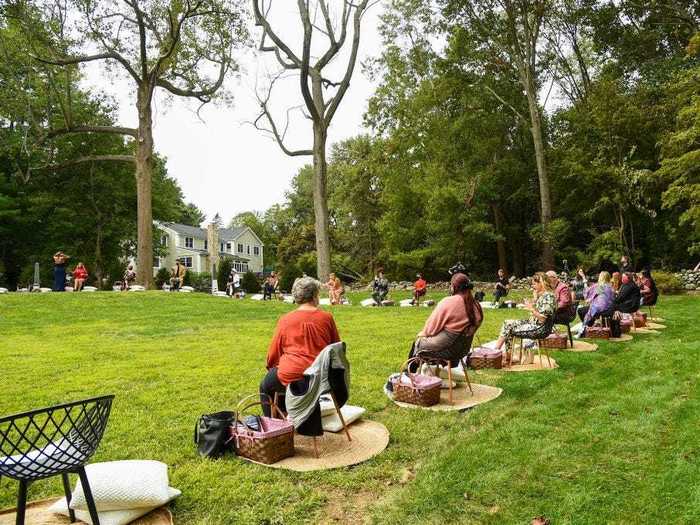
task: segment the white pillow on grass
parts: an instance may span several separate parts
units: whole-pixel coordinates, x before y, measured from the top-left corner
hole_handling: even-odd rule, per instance
[[[348,426],[360,418],[365,413],[366,409],[361,407],[348,405],[344,405],[340,410],[347,426]],[[324,431],[333,432],[339,432],[343,430],[343,426],[335,410],[334,413],[328,416],[322,417],[322,427]]]
[[[98,511],[100,525],[125,525],[131,523],[141,517],[173,500],[181,495],[181,491],[170,487],[168,489],[169,498],[163,504],[151,507],[143,507],[130,509],[107,511]],[[69,510],[64,496],[50,507],[48,511],[58,514],[69,516]],[[76,518],[89,525],[93,525],[88,510],[75,510]]]
[[[169,485],[167,465],[161,462],[150,460],[125,460],[90,464],[86,466],[86,473],[97,511],[106,511],[137,508],[142,507],[157,507],[168,501],[169,495],[168,489]],[[72,495],[70,507],[73,509],[88,510],[87,504],[81,484],[79,480]]]

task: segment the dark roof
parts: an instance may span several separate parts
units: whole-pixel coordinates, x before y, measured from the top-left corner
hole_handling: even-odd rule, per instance
[[[205,229],[182,224],[168,222],[164,222],[162,225],[173,230],[182,235],[190,236],[194,238],[207,239],[207,230]],[[242,226],[229,228],[219,228],[219,240],[222,242],[235,240],[239,235],[245,231],[248,227]]]

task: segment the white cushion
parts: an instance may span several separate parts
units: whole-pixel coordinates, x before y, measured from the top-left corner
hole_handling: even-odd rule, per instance
[[[225,291],[216,291],[211,294],[217,297],[228,297]]]
[[[376,303],[373,298],[368,298],[366,299],[365,299],[360,302],[361,306],[366,307],[374,306],[377,304]]]
[[[252,300],[258,301],[262,301],[264,297],[264,295],[262,294],[254,294],[249,298]]]
[[[135,292],[140,291],[145,291],[145,288],[141,285],[132,285],[129,287],[129,291]]]
[[[8,293],[8,289],[3,287],[0,287],[0,293]]]
[[[180,286],[180,291],[187,291],[191,292],[194,291],[194,288],[190,286],[182,286],[181,288]]]
[[[365,413],[366,409],[362,407],[346,405],[341,408],[341,413],[345,421],[346,425],[349,425],[360,418]],[[322,417],[322,426],[324,431],[335,432],[339,432],[343,430],[343,425],[334,409],[332,414],[324,417]]]
[[[42,287],[38,290],[43,293],[48,293],[52,291],[52,288]]]
[[[413,300],[411,299],[404,299],[400,301],[399,305],[402,307],[410,307],[414,306],[413,304]]]
[[[161,462],[148,460],[127,460],[90,464],[86,466],[86,472],[97,510],[104,511],[160,506],[168,500],[168,476],[167,465]],[[72,495],[71,508],[76,509],[87,510],[87,505],[81,485],[79,481]]]
[[[163,505],[158,506],[129,509],[98,512],[100,525],[125,525],[131,523],[141,517],[158,508]],[[64,496],[50,507],[49,510],[54,513],[69,516],[69,510]],[[80,510],[75,511],[76,518],[90,525],[93,525],[88,511]],[[169,487],[168,490],[168,500],[163,503],[164,505],[182,494],[179,490]]]
[[[331,305],[330,300],[329,298],[320,298],[319,300],[319,304],[328,306]]]
[[[292,304],[294,303],[294,299],[292,295],[284,295],[283,298],[283,302]]]
[[[90,292],[94,292],[97,291],[97,288],[93,286],[84,286],[82,289],[82,291]]]

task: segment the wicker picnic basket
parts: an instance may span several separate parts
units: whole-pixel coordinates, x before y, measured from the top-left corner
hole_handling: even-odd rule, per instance
[[[611,335],[611,331],[610,328],[601,326],[591,326],[586,328],[585,333],[585,338],[590,338],[609,339]]]
[[[239,403],[235,413],[234,424],[231,428],[231,439],[233,443],[235,454],[263,464],[273,464],[283,459],[294,455],[294,428],[291,422],[279,418],[261,416],[258,418],[260,429],[252,429],[245,421],[244,416],[245,411],[257,405],[263,405],[262,401],[251,402],[240,408],[246,397]],[[272,415],[281,414],[272,400],[268,399],[267,403],[272,406]]]
[[[641,328],[646,326],[646,320],[647,316],[645,313],[641,312],[638,311],[633,314],[633,318],[634,326],[637,328]]]
[[[484,369],[501,369],[503,365],[503,351],[492,349],[480,346],[476,348],[469,354],[468,363],[469,367],[475,370]]]
[[[540,341],[541,347],[553,349],[566,349],[568,345],[568,340],[567,335],[558,333],[552,333],[546,338]]]
[[[421,358],[411,358],[403,365],[399,377],[392,380],[393,394],[394,400],[397,401],[422,406],[432,406],[438,404],[440,400],[442,381],[439,377],[425,375],[409,372],[408,368],[411,363],[417,363],[418,367],[422,362]]]

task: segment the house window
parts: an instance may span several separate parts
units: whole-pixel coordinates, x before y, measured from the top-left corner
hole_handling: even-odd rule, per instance
[[[208,248],[208,240],[205,239],[204,242],[204,249],[207,250]]]
[[[244,249],[243,248],[243,244],[239,243],[237,246],[237,249],[238,253],[243,253]]]
[[[247,255],[250,255],[250,245],[246,245],[246,249]]]
[[[161,238],[161,243],[163,246],[167,246],[168,244],[168,237],[167,235],[163,235]]]
[[[193,238],[191,237],[185,237],[185,247],[188,248],[193,248]]]
[[[259,256],[260,254],[260,247],[254,245],[253,252],[255,256]]]
[[[233,267],[236,271],[240,273],[244,273],[248,271],[248,264],[245,262],[234,262]]]
[[[226,243],[226,251],[230,253],[231,253],[231,249],[232,247],[231,243]]]
[[[160,268],[160,257],[155,257],[153,263],[153,267],[156,268]]]
[[[188,268],[192,268],[193,264],[192,262],[193,260],[191,256],[186,256],[188,257],[181,257],[181,260],[184,266]]]

